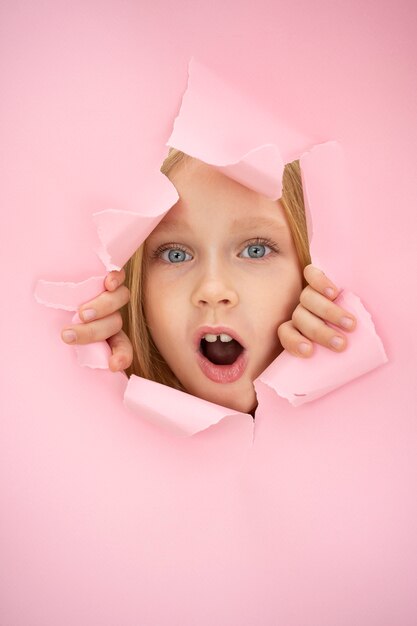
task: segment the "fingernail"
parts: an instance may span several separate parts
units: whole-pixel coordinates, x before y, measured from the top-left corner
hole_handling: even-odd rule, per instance
[[[341,324],[344,328],[349,329],[353,328],[354,324],[354,320],[350,318],[346,317],[342,317],[340,320],[340,326]]]
[[[90,321],[94,319],[95,319],[96,315],[97,315],[95,310],[93,309],[88,309],[83,311],[82,312],[82,317],[84,321]]]
[[[118,286],[118,281],[115,279],[111,279],[110,281],[110,285],[112,289],[116,289]]]
[[[76,334],[75,332],[71,330],[66,330],[68,331],[63,331],[62,336],[63,340],[67,343],[71,343],[75,342],[76,338]]]
[[[311,349],[311,345],[307,343],[303,342],[299,344],[298,348],[300,353],[305,354],[306,354],[310,353]]]
[[[334,336],[330,341],[330,344],[336,349],[341,349],[343,346],[345,342],[344,343],[344,339],[338,336]]]
[[[324,290],[325,295],[330,298],[332,298],[335,294],[335,290],[329,287],[326,287]]]

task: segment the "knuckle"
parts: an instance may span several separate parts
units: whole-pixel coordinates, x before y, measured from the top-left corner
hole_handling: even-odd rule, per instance
[[[281,343],[286,340],[287,336],[288,337],[290,322],[283,322],[278,328],[278,337]]]
[[[304,276],[309,283],[312,279],[319,277],[324,276],[324,272],[322,270],[311,263],[304,268]]]
[[[123,326],[123,322],[121,314],[117,311],[114,315],[114,324],[116,331],[116,333],[121,331],[119,330],[121,330]]]
[[[316,343],[325,344],[328,342],[328,335],[332,333],[329,328],[323,323],[319,323],[312,328],[311,334],[312,338]]]
[[[328,320],[331,320],[335,318],[335,310],[334,305],[333,307],[331,303],[327,304],[323,307],[323,317]]]
[[[300,319],[300,317],[302,313],[302,305],[298,304],[294,311],[293,311],[291,319],[294,324],[297,324]]]
[[[311,273],[314,268],[315,267],[311,264],[310,264],[306,266],[305,267],[303,271],[304,278],[308,281],[309,281],[309,278],[308,278],[311,274]]]
[[[317,326],[313,326],[310,330],[309,335],[310,339],[313,341],[317,343],[321,343],[323,340],[323,336],[321,327]]]
[[[90,343],[94,343],[96,340],[96,332],[95,325],[93,324],[85,324],[85,325],[83,329],[83,333],[84,337],[83,338],[85,342]]]
[[[118,272],[113,270],[107,276],[105,280],[105,284],[106,288],[112,292],[114,292],[117,288],[119,284],[118,273]]]
[[[121,291],[121,295],[122,305],[123,305],[127,304],[130,300],[130,290],[124,285],[123,285],[119,288]]]
[[[126,341],[123,345],[127,360],[129,361],[129,365],[133,358],[133,348],[131,343],[129,342],[131,341]]]
[[[300,304],[307,308],[308,302],[311,296],[311,292],[312,290],[310,286],[306,286],[303,290],[300,295]]]

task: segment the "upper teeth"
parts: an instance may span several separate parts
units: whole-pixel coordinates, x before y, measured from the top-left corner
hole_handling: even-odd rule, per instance
[[[229,342],[233,340],[233,338],[227,334],[221,333],[223,334],[218,335],[212,334],[205,334],[203,338],[208,342],[215,342],[217,339],[217,337],[220,337],[220,341],[223,342]]]

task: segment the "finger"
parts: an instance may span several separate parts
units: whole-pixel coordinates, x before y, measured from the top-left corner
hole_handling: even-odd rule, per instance
[[[352,331],[356,325],[356,318],[350,313],[337,305],[308,285],[302,292],[300,296],[300,301],[301,305],[315,315],[326,321],[338,326],[348,331]]]
[[[121,330],[113,336],[108,339],[108,342],[112,350],[112,355],[109,360],[109,369],[114,372],[127,369],[131,365],[133,358],[133,350],[132,345],[127,335]]]
[[[79,324],[66,327],[62,332],[62,338],[65,343],[72,344],[77,344],[81,345],[106,340],[120,331],[122,327],[122,319],[119,312],[116,312],[102,319],[101,319],[85,324]]]
[[[311,287],[329,299],[334,300],[341,291],[321,270],[310,264],[304,268],[304,277]]]
[[[293,314],[292,319],[294,325],[302,335],[314,342],[329,348],[336,352],[340,352],[344,350],[347,344],[347,338],[341,333],[336,331],[330,327],[322,320],[316,316],[299,304],[296,308]]]
[[[88,322],[105,317],[117,311],[122,307],[129,302],[130,296],[130,291],[126,286],[122,285],[112,292],[105,291],[94,299],[82,305],[79,310],[79,315],[83,322]]]
[[[284,349],[285,349],[295,356],[306,358],[310,357],[313,353],[313,344],[307,339],[296,329],[291,321],[287,321],[279,326],[278,331],[278,335],[280,342]]]
[[[125,271],[123,268],[119,271],[112,271],[105,277],[104,285],[107,290],[111,292],[115,291],[120,285],[122,285],[125,280]]]

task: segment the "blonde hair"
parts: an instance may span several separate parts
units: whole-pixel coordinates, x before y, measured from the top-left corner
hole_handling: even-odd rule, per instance
[[[134,254],[125,266],[126,276],[125,282],[131,293],[130,301],[122,311],[124,329],[133,345],[133,363],[127,371],[127,375],[135,374],[144,378],[158,382],[182,391],[186,391],[162,357],[152,339],[146,320],[143,307],[144,283],[144,277],[146,269],[146,257],[144,258],[145,241]],[[301,272],[311,262],[307,230],[299,160],[285,165],[283,177],[283,193],[280,199],[293,239],[298,258]],[[190,158],[181,151],[171,148],[161,167],[161,172],[167,175],[174,167]]]

